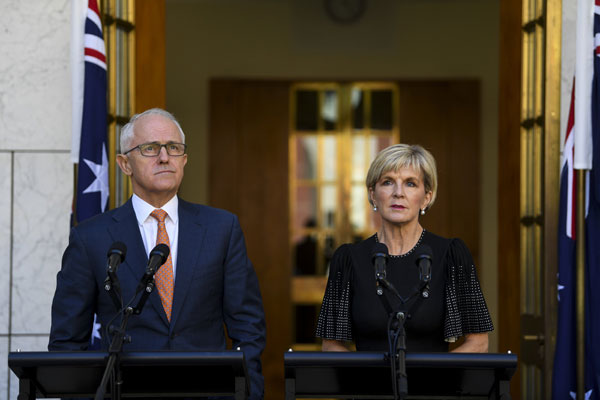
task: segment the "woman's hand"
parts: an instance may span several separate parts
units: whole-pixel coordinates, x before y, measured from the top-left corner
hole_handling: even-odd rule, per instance
[[[453,352],[458,352],[481,353],[488,353],[488,333],[474,333],[472,334],[466,334],[464,342],[458,347],[451,351]]]
[[[342,341],[333,340],[327,339],[323,339],[322,342],[322,351],[336,351],[340,352],[344,351],[346,352],[350,351]]]

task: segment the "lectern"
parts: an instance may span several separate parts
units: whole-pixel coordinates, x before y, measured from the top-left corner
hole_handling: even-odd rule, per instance
[[[299,352],[291,351],[284,354],[285,374],[286,400],[301,398],[393,399],[393,389],[388,356],[384,353],[366,352]],[[517,367],[517,356],[512,354],[436,353],[407,353],[406,358],[406,368],[408,379],[408,399],[510,399],[509,382]]]
[[[236,400],[246,399],[249,391],[244,355],[241,351],[225,351],[221,352],[141,352],[121,353],[120,364],[122,377],[121,396],[126,397],[150,398],[155,397],[194,397],[234,395]],[[107,352],[10,352],[8,359],[9,366],[19,379],[19,400],[27,400],[41,398],[93,397],[101,381],[108,356]]]

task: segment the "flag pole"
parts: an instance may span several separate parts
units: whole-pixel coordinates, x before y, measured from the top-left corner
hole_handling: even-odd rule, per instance
[[[576,353],[577,391],[576,400],[584,400],[585,392],[585,290],[585,206],[586,170],[578,169],[577,172],[577,228],[576,238],[576,307],[577,318],[576,327]]]

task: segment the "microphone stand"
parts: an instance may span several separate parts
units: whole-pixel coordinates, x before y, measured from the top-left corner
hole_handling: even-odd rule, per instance
[[[386,300],[382,299],[387,306],[389,314],[388,325],[388,336],[390,364],[392,376],[394,399],[403,400],[408,394],[408,386],[406,370],[406,337],[405,322],[410,316],[404,306],[406,303],[419,294],[425,298],[429,297],[429,286],[428,282],[422,282],[421,286],[416,288],[407,298],[403,298],[391,283],[383,276],[379,274],[376,277],[378,285],[377,295],[383,296],[383,291],[381,288],[388,290],[391,294],[399,299],[401,304],[400,309],[394,311]]]
[[[148,297],[155,287],[153,276],[147,280],[144,277],[140,286],[145,285],[144,291],[135,307],[128,306],[123,309],[123,315],[120,327],[113,330],[114,334],[109,349],[109,356],[105,370],[100,384],[96,392],[95,400],[104,400],[106,386],[110,377],[112,376],[111,393],[111,399],[116,400],[121,400],[121,389],[122,381],[120,365],[120,358],[123,348],[123,344],[131,342],[131,338],[125,335],[129,317],[133,314],[137,315],[141,313],[143,307]],[[132,300],[139,294],[138,289]]]

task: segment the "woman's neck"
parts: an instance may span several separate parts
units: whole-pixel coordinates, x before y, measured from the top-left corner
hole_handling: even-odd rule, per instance
[[[419,223],[408,225],[410,226],[402,225],[395,225],[383,223],[378,233],[378,241],[385,244],[388,248],[390,255],[401,255],[406,253],[412,249],[417,243],[423,231],[423,229]]]

